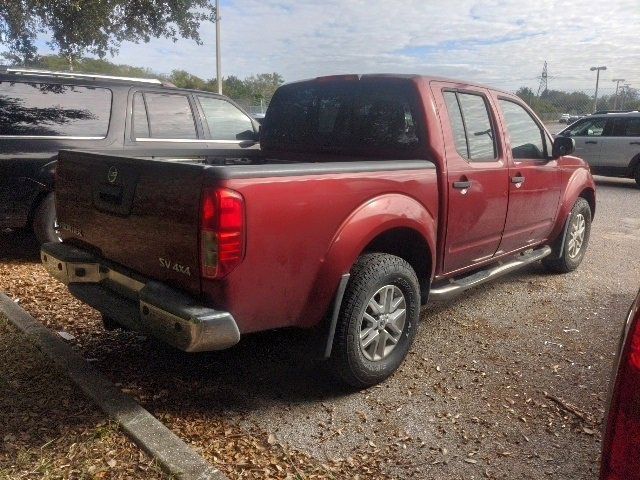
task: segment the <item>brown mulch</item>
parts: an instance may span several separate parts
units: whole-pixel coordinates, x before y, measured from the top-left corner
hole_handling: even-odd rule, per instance
[[[255,425],[248,426],[226,421],[223,417],[213,417],[205,412],[181,412],[178,404],[169,409],[152,408],[158,399],[147,399],[143,392],[138,392],[134,382],[111,377],[114,382],[148,409],[184,440],[189,443],[210,462],[231,478],[282,479],[344,479],[387,478],[381,469],[386,457],[373,445],[361,452],[353,452],[343,458],[317,459],[282,442],[274,435]],[[72,345],[88,358],[93,356],[89,346],[99,343],[99,338],[113,333],[103,331],[99,313],[70,296],[65,286],[48,275],[37,259],[37,248],[28,238],[24,245],[12,238],[0,237],[0,292],[6,293],[39,321],[55,331],[63,331],[73,336]],[[92,460],[101,466],[103,452],[84,449],[82,455],[85,472]],[[127,344],[142,341],[134,334],[121,334],[117,348],[127,348]],[[65,425],[67,415],[77,418],[78,414],[61,410],[54,421],[55,425]],[[63,462],[49,465],[47,472],[63,472]],[[126,451],[120,452],[115,444],[112,449],[114,455],[128,455]],[[86,478],[60,474],[58,478]],[[9,245],[3,258],[3,244]],[[76,440],[75,453],[82,443]],[[118,431],[114,426],[108,426],[111,430]],[[96,422],[86,422],[94,427]],[[0,468],[0,480],[4,471]],[[22,397],[17,391],[14,396]],[[123,459],[122,465],[128,465]]]

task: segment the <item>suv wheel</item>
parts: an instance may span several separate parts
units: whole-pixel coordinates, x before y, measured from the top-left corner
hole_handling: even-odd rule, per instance
[[[639,188],[640,186],[640,162],[636,167],[634,177],[636,183]]]
[[[352,270],[351,275],[342,303],[338,320],[331,359],[334,372],[346,383],[357,388],[364,388],[380,383],[397,370],[406,356],[415,338],[420,309],[420,289],[417,277],[411,266],[403,259],[388,254],[375,253],[362,255]]]
[[[41,244],[51,242],[57,242],[61,241],[58,224],[57,223],[55,207],[55,197],[53,192],[46,195],[44,198],[36,208],[33,220],[33,230],[37,239]]]
[[[588,244],[590,234],[591,220],[591,211],[589,203],[583,198],[579,197],[574,205],[570,214],[568,229],[564,241],[564,246],[559,242],[556,243],[551,254],[543,259],[543,265],[550,271],[561,273],[567,273],[576,269],[579,265],[584,257]],[[562,254],[559,255],[560,248],[562,248]]]

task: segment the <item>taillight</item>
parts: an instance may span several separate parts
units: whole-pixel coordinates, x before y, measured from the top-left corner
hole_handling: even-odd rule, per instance
[[[245,231],[245,211],[243,197],[237,192],[227,189],[212,189],[204,189],[201,211],[200,244],[201,272],[203,277],[213,279],[222,278],[230,272],[241,263],[244,253]]]
[[[609,409],[607,428],[603,442],[603,453],[601,475],[602,480],[640,480],[640,323],[638,314],[635,319],[631,319],[626,344],[622,346],[620,362]]]

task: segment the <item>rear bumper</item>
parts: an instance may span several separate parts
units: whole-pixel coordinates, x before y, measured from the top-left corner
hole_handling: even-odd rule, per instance
[[[159,282],[149,280],[111,264],[87,251],[61,243],[49,243],[42,246],[41,260],[49,274],[67,285],[74,296],[121,324],[135,330],[150,334],[184,351],[193,352],[225,349],[236,344],[240,338],[239,328],[230,312],[219,311],[200,304],[192,297]]]

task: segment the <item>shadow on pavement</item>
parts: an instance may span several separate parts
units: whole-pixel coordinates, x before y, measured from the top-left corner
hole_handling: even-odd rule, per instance
[[[636,183],[633,179],[610,177],[593,176],[597,186],[618,187],[631,189],[640,191],[640,189]]]
[[[0,261],[5,260],[23,260],[39,262],[39,245],[35,237],[31,232],[25,231],[16,231],[18,232],[0,233]]]

